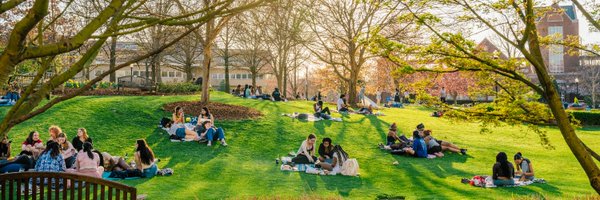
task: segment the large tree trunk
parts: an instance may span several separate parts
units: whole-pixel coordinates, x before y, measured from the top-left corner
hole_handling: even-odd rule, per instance
[[[214,27],[215,23],[214,19],[207,21],[205,30],[206,32],[205,42],[203,45],[203,64],[204,68],[203,73],[202,91],[201,102],[205,104],[209,103],[210,94],[209,90],[210,80],[210,70],[212,58],[212,49],[213,37],[212,31],[214,31]]]
[[[111,43],[109,55],[110,58],[109,69],[110,70],[114,69],[116,65],[116,52],[117,40],[116,36],[112,36],[114,37],[111,37]],[[113,73],[110,73],[109,81],[112,82],[116,82],[116,72],[111,72]]]
[[[192,65],[191,63],[187,63],[185,67],[184,68],[186,76],[186,82],[191,82],[191,81],[193,78],[192,69]]]
[[[225,72],[225,76],[224,79],[225,77],[224,83],[225,81],[225,89],[227,93],[231,92],[230,86],[229,71],[229,66],[227,65],[225,65],[225,69],[223,70],[225,70],[224,74]]]

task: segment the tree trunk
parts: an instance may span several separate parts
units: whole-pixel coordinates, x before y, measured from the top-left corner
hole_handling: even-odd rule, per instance
[[[111,70],[115,68],[116,64],[116,52],[117,40],[116,36],[112,36],[111,39],[110,53],[109,58],[110,56],[109,70]],[[116,72],[111,72],[113,73],[110,73],[109,81],[114,83],[115,81],[116,83]]]
[[[229,93],[230,91],[229,76],[228,78],[229,72],[229,45],[226,45],[224,51],[223,59],[224,59],[225,77],[225,86],[224,88],[225,92]]]
[[[256,91],[257,86],[256,85],[256,80],[258,73],[254,72],[252,74],[252,86],[255,91]]]
[[[191,82],[192,78],[193,79],[192,69],[192,65],[193,64],[190,63],[186,64],[185,68],[184,68],[186,76],[186,82]]]
[[[203,61],[204,71],[203,69],[202,91],[201,102],[205,104],[209,102],[210,94],[209,89],[210,79],[209,81],[210,75],[210,68],[212,57],[211,48],[212,50],[211,45],[209,45],[204,47],[203,52],[204,57]]]
[[[287,93],[288,74],[290,73],[287,72],[287,68],[284,72],[283,77],[283,91],[282,89],[283,95],[287,98],[288,98]]]

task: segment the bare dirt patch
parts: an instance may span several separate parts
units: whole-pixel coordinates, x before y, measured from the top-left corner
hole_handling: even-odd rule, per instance
[[[164,110],[168,112],[173,112],[177,106],[181,106],[183,108],[186,115],[190,115],[197,116],[200,114],[203,107],[206,106],[214,117],[219,120],[236,120],[255,119],[263,116],[261,112],[255,109],[247,107],[227,104],[211,102],[206,105],[198,101],[186,101],[182,102],[177,102],[166,104],[163,107]]]

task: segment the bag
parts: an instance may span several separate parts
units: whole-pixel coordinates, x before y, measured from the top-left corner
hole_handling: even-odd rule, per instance
[[[174,173],[173,169],[169,168],[164,168],[166,169],[162,169],[157,172],[158,175],[163,176],[169,176],[173,174]]]
[[[302,113],[303,114],[298,114],[297,118],[300,120],[307,120],[308,118],[308,114]]]
[[[470,185],[480,187],[485,187],[486,185],[486,178],[488,177],[482,176],[475,176],[471,179],[470,184]]]
[[[166,127],[166,126],[171,120],[168,118],[163,117],[160,122],[160,124],[162,127]]]
[[[348,159],[342,164],[341,174],[348,176],[356,176],[358,175],[359,165],[356,159]]]

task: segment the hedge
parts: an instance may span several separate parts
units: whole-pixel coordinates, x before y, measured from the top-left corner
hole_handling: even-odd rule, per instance
[[[172,83],[168,84],[160,83],[158,87],[158,92],[165,93],[189,93],[196,92],[201,90],[201,86],[200,85],[196,85],[192,83]]]
[[[571,112],[571,113],[575,119],[579,120],[580,121],[582,125],[590,126],[591,125],[600,125],[600,112],[593,112],[575,111]]]

